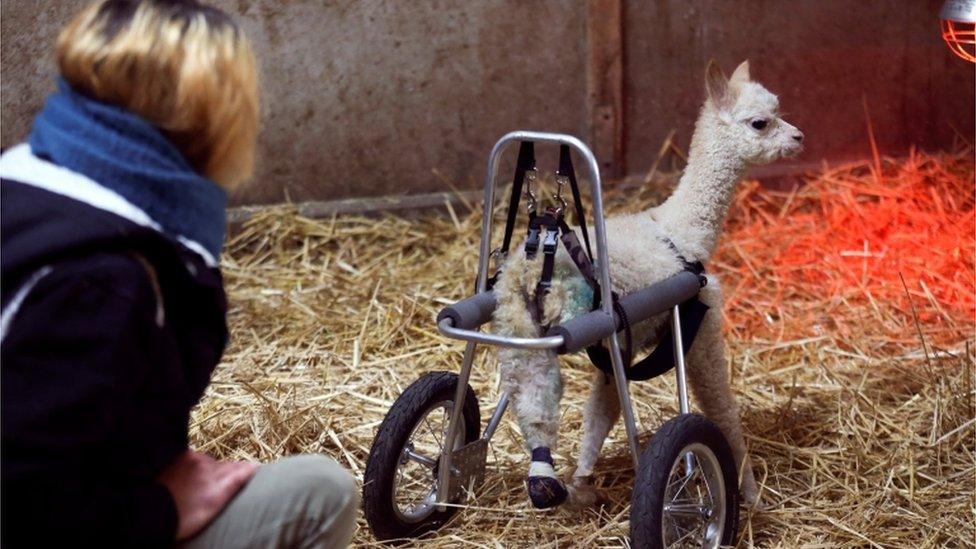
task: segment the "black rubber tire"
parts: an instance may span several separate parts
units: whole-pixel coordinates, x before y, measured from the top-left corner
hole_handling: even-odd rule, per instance
[[[449,507],[444,511],[436,511],[420,522],[406,522],[399,518],[394,509],[393,492],[397,466],[402,450],[415,426],[432,405],[445,400],[453,402],[458,381],[458,375],[450,372],[431,372],[425,374],[409,386],[397,399],[386,415],[378,430],[368,457],[363,478],[363,508],[365,517],[372,533],[379,541],[405,540],[416,537],[441,527],[458,509]],[[479,438],[480,414],[476,395],[468,385],[463,408],[463,416],[465,420],[465,443],[469,443]]]
[[[730,447],[718,427],[706,418],[696,414],[683,414],[666,422],[655,434],[641,456],[631,502],[630,527],[631,546],[635,548],[662,548],[664,543],[662,535],[663,506],[666,488],[671,470],[682,449],[693,443],[700,443],[708,447],[716,456],[725,486],[726,516],[721,545],[730,545],[735,542],[738,524],[739,503],[737,471]]]

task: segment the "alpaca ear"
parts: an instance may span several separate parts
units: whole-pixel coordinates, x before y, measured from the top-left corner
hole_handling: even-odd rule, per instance
[[[743,83],[751,81],[750,72],[749,61],[745,60],[739,65],[733,73],[729,81],[730,87],[735,88],[739,87]]]
[[[722,70],[714,59],[709,61],[706,71],[706,89],[708,97],[716,108],[724,111],[734,103],[729,85],[729,81]]]

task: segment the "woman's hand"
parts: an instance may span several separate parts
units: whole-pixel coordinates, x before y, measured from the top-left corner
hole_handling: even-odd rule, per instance
[[[175,502],[178,517],[177,540],[185,540],[197,534],[216,517],[238,491],[250,480],[257,468],[257,464],[246,462],[220,462],[202,453],[187,450],[163,471],[157,480],[170,491]]]

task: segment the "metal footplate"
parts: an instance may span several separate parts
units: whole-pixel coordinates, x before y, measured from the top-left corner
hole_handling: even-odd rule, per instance
[[[488,440],[483,438],[474,441],[452,452],[451,457],[452,468],[448,488],[448,502],[461,502],[465,500],[467,495],[474,492],[484,481],[487,460]]]

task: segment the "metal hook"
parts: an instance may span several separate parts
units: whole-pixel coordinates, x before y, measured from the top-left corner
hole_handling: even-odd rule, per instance
[[[562,193],[564,187],[568,181],[567,177],[557,173],[555,177],[557,186],[557,190],[553,197],[560,205],[557,209],[557,214],[560,214],[564,212],[568,206],[568,202],[563,198]]]
[[[505,261],[507,254],[503,251],[501,247],[498,247],[491,251],[490,256],[491,260],[493,260],[498,266]]]
[[[536,212],[537,208],[537,195],[532,191],[533,186],[538,180],[538,174],[537,169],[533,167],[532,169],[526,171],[526,181],[524,194],[527,201],[527,210],[530,214]]]

